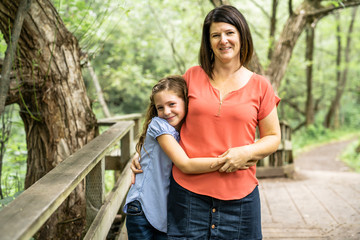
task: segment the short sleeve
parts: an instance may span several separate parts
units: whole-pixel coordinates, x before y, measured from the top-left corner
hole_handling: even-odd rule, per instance
[[[147,134],[156,139],[158,136],[166,134],[172,135],[178,142],[179,140],[179,134],[174,127],[169,124],[166,120],[158,117],[154,117],[150,123],[147,130]]]
[[[276,95],[269,80],[265,79],[267,78],[262,77],[260,85],[261,85],[261,94],[259,111],[258,116],[258,120],[262,120],[263,119],[272,111],[274,107],[278,105],[281,99]]]

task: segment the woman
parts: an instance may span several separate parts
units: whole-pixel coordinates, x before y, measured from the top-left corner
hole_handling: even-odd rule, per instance
[[[180,133],[181,145],[189,157],[212,157],[222,155],[223,159],[212,167],[222,165],[219,171],[195,175],[184,174],[175,165],[173,168],[168,201],[168,239],[261,239],[261,215],[258,182],[256,178],[256,162],[277,150],[280,140],[280,130],[276,107],[280,100],[275,94],[269,81],[263,77],[248,70],[245,66],[250,61],[253,51],[253,46],[251,34],[245,18],[235,7],[224,5],[211,10],[204,20],[202,38],[199,57],[200,65],[190,68],[184,75],[188,88],[189,103],[187,116]],[[254,144],[256,127],[259,127],[260,139]],[[138,163],[133,163],[132,170],[137,173]]]

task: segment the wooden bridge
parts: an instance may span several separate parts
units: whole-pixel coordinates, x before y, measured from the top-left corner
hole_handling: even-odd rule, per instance
[[[33,236],[80,182],[86,179],[86,195],[87,208],[86,213],[87,231],[84,239],[106,239],[114,220],[123,224],[124,216],[119,213],[130,185],[130,160],[134,152],[134,140],[138,133],[141,115],[137,114],[123,116],[99,121],[99,125],[109,125],[109,129],[69,157],[20,195],[7,206],[0,211],[0,235],[2,240],[29,239]],[[301,181],[290,178],[273,178],[260,180],[260,190],[262,205],[264,239],[333,239],[323,235],[327,232],[331,235],[343,229],[341,224],[350,221],[360,226],[359,214],[360,208],[356,201],[360,198],[359,175],[347,176],[349,187],[355,188],[356,197],[352,199],[332,175],[306,174],[305,180]],[[291,151],[291,133],[289,127],[283,122],[281,126],[283,139],[278,151],[258,164],[258,177],[279,177],[292,176],[294,168]],[[105,194],[104,180],[105,170],[115,170],[120,172],[118,179],[110,193]],[[127,239],[125,226],[121,225],[116,236],[107,239]],[[334,209],[338,209],[346,205],[347,211],[334,213]],[[327,189],[330,187],[336,189],[334,193]],[[326,199],[319,199],[323,193]],[[330,202],[337,197],[335,203]],[[322,215],[318,215],[321,208]],[[48,188],[49,185],[57,187]],[[338,195],[344,195],[340,199]],[[345,226],[351,228],[350,224]]]
[[[86,187],[85,191],[86,203],[86,220],[88,228],[84,239],[91,239],[98,240],[106,238],[111,227],[125,198],[130,185],[130,179],[131,171],[129,167],[131,157],[134,153],[134,138],[138,133],[141,114],[132,114],[116,118],[99,121],[99,125],[112,125],[109,129],[94,139],[82,148],[66,159],[21,194],[14,200],[0,211],[0,239],[5,240],[30,239],[39,230],[46,221],[56,210],[75,188],[80,182],[86,179]],[[105,197],[105,184],[104,182],[105,170],[116,170],[121,172],[121,173],[111,192]],[[115,152],[120,153],[116,156],[112,155]]]

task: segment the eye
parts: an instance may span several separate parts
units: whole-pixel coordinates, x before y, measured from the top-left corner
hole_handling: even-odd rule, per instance
[[[175,106],[177,104],[175,103],[170,103],[170,106]]]
[[[226,34],[230,35],[235,34],[235,32],[231,31]]]
[[[158,109],[156,110],[160,111],[164,108],[161,106],[160,106],[156,108]]]
[[[214,34],[210,36],[213,38],[219,37],[219,34]]]

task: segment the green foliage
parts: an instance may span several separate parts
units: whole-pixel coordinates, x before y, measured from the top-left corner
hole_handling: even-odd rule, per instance
[[[360,133],[358,129],[350,128],[345,128],[334,130],[329,129],[325,128],[322,124],[315,124],[297,131],[296,133],[292,135],[292,142],[293,152],[295,156],[302,152],[320,145],[333,141],[348,139],[352,138]]]
[[[24,191],[24,182],[26,171],[27,147],[26,147],[24,127],[23,123],[19,116],[15,114],[12,114],[12,118],[10,120],[12,125],[11,132],[9,139],[6,145],[6,150],[3,162],[1,177],[1,184],[4,196],[8,200],[4,200],[5,202],[17,196],[19,192]],[[12,111],[16,112],[19,111],[19,107],[16,104]],[[4,202],[0,203],[4,205]]]
[[[0,33],[0,58],[4,59],[3,58],[5,57],[5,53],[7,48],[7,45],[4,39],[3,40],[3,36],[1,32]]]
[[[128,12],[115,20],[117,26],[107,38],[105,44],[92,55],[92,63],[98,77],[110,109],[114,115],[124,113],[143,112],[147,105],[151,87],[160,79],[167,75],[174,74],[183,74],[186,68],[197,63],[197,56],[200,42],[201,26],[204,15],[211,7],[210,3],[204,4],[195,3],[189,0],[180,2],[174,1],[154,1],[132,2],[125,6]],[[89,74],[84,68],[84,78],[91,98],[96,99],[97,95],[93,87]],[[175,52],[173,52],[172,46],[174,46]],[[99,106],[95,102],[95,107]]]
[[[18,191],[20,192],[16,192],[13,196],[8,196],[3,199],[0,199],[0,211],[1,209],[2,208],[8,204],[12,201],[24,191]]]
[[[115,183],[115,179],[114,172],[113,170],[108,170],[106,171],[105,172],[105,192],[108,193],[113,189]]]
[[[360,172],[360,152],[357,151],[357,148],[360,148],[360,139],[356,141],[355,141],[350,144],[349,145],[343,153],[340,158],[351,168],[357,172]]]

